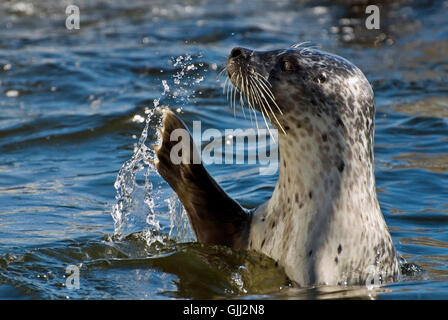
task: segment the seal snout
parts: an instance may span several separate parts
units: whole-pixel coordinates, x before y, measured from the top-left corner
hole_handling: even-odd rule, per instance
[[[253,53],[251,50],[239,47],[234,47],[236,48],[233,48],[227,60],[226,67],[227,72],[229,76],[230,77],[242,67],[246,66],[248,62],[248,60],[252,54]]]
[[[233,48],[230,54],[229,59],[243,58],[247,58],[251,55],[252,51],[249,50],[244,48],[238,47],[234,47],[236,48]]]

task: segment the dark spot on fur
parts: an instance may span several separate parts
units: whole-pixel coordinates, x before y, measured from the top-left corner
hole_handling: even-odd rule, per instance
[[[311,249],[308,253],[308,256],[311,256],[313,252]]]
[[[261,244],[261,248],[264,246],[266,238],[265,240],[264,238]]]
[[[336,126],[339,126],[344,127],[344,125],[343,121],[339,118],[337,118],[336,122]]]
[[[340,243],[337,250],[338,252],[338,254],[340,254],[342,250],[342,247]]]
[[[335,257],[335,260],[334,260],[337,265],[338,263],[338,257]]]
[[[328,139],[328,138],[327,134],[322,134],[322,138],[325,143]]]
[[[297,193],[295,193],[295,202],[298,203],[299,201],[299,194]]]
[[[345,165],[345,164],[342,160],[338,167],[339,172],[343,172]]]
[[[274,228],[276,224],[276,223],[274,220],[271,225],[271,228]]]
[[[290,127],[288,126],[284,126],[285,131],[291,130],[290,129]]]
[[[311,190],[309,193],[309,197],[311,200],[313,195]]]
[[[275,262],[275,267],[278,267],[278,261]]]

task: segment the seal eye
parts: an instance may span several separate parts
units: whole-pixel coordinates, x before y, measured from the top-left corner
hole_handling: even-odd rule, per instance
[[[327,79],[327,77],[325,73],[326,72],[321,73],[317,78],[317,82],[320,84],[324,83]]]
[[[287,60],[284,60],[281,65],[282,72],[283,71],[294,71],[295,68],[294,67],[293,63]]]

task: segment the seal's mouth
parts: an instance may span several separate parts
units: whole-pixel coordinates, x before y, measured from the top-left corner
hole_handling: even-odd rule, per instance
[[[268,129],[267,118],[274,126],[278,126],[286,135],[286,133],[276,116],[283,115],[281,108],[277,104],[270,82],[261,74],[257,71],[252,58],[257,54],[252,50],[236,47],[231,52],[227,60],[226,67],[228,78],[226,81],[225,88],[227,91],[227,98],[234,110],[237,98],[237,93],[239,93],[239,99],[242,109],[244,105],[243,97],[246,99],[248,106],[253,112],[256,118],[255,109],[262,113],[265,124]],[[233,87],[227,87],[229,79]]]

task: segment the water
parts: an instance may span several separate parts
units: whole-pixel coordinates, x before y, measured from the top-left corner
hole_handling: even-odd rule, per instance
[[[352,297],[385,299],[448,298],[448,50],[448,1],[397,1],[381,6],[381,30],[365,31],[363,6],[349,5],[349,1],[233,1],[77,1],[81,14],[81,29],[69,31],[65,27],[67,1],[12,1],[0,2],[0,228],[0,298],[29,299],[147,299],[240,297],[255,298],[334,298]],[[232,47],[239,46],[260,49],[287,47],[303,41],[309,41],[352,61],[362,69],[374,87],[377,108],[375,158],[377,185],[380,204],[397,249],[405,260],[426,270],[404,277],[403,281],[372,291],[361,288],[323,288],[301,289],[292,286],[271,260],[255,255],[195,244],[181,207],[168,186],[151,169],[150,163],[134,158],[129,179],[117,180],[120,170],[136,152],[149,115],[147,137],[142,152],[151,157],[151,143],[156,143],[160,115],[153,113],[154,105],[170,105],[191,128],[193,120],[202,120],[202,129],[250,128],[255,125],[239,111],[234,115],[223,93],[224,77],[217,77]],[[222,165],[208,165],[210,172],[230,195],[250,209],[268,200],[276,181],[276,176],[260,176],[256,165]],[[76,265],[80,271],[80,290],[69,290],[66,286],[66,267]],[[121,203],[123,215],[113,217],[114,207]]]

